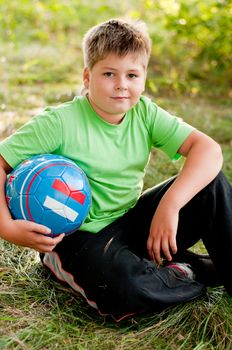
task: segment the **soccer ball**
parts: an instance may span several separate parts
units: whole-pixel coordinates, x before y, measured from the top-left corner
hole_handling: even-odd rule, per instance
[[[46,226],[51,229],[51,236],[55,236],[61,233],[70,234],[79,228],[84,221],[89,211],[91,204],[91,193],[89,184],[85,173],[71,160],[59,155],[51,154],[45,154],[32,157],[18,165],[9,175],[6,184],[6,197],[7,203],[13,218],[29,220]]]

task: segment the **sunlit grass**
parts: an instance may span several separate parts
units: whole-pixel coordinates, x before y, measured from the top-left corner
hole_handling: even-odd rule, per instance
[[[95,313],[83,300],[80,296],[68,288],[50,280],[48,272],[43,269],[38,261],[38,255],[30,250],[13,247],[9,244],[0,242],[0,253],[6,256],[5,262],[1,261],[0,269],[1,275],[1,305],[0,325],[1,333],[0,348],[9,350],[24,349],[60,349],[113,350],[140,349],[144,350],[155,349],[206,349],[229,350],[232,344],[231,331],[232,317],[231,313],[232,301],[225,294],[222,288],[215,288],[210,290],[208,296],[196,301],[174,307],[155,314],[138,316],[118,324],[109,318],[103,318]]]

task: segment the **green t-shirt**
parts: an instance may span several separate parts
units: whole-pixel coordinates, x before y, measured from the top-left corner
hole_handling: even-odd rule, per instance
[[[142,191],[145,168],[148,162],[152,147],[156,147],[162,150],[172,159],[180,158],[177,152],[183,142],[193,129],[190,125],[171,115],[146,97],[141,97],[139,102],[130,110],[126,114],[122,122],[117,125],[108,123],[95,113],[86,97],[76,97],[71,101],[57,107],[47,108],[39,115],[33,118],[16,132],[0,143],[0,153],[9,164],[13,168],[22,161],[34,155],[46,153],[53,153],[62,155],[73,160],[81,167],[88,177],[92,193],[92,204],[89,214],[80,229],[95,233],[122,215],[135,205]]]

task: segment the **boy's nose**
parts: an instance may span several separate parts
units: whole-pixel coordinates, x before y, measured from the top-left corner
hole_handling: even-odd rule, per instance
[[[127,85],[125,79],[121,78],[122,79],[118,79],[117,83],[116,81],[115,89],[119,91],[122,91],[127,90]]]
[[[120,86],[116,87],[116,90],[121,91],[123,91],[127,90],[127,87],[126,86],[122,87],[124,86]]]

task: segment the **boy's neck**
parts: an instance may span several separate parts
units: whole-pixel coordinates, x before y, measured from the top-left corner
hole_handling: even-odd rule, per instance
[[[86,94],[86,99],[87,97],[88,101],[92,108],[99,117],[108,123],[111,124],[117,125],[121,123],[123,120],[125,116],[125,113],[121,114],[110,115],[110,114],[104,112],[99,110],[98,106],[92,101],[88,94]]]

